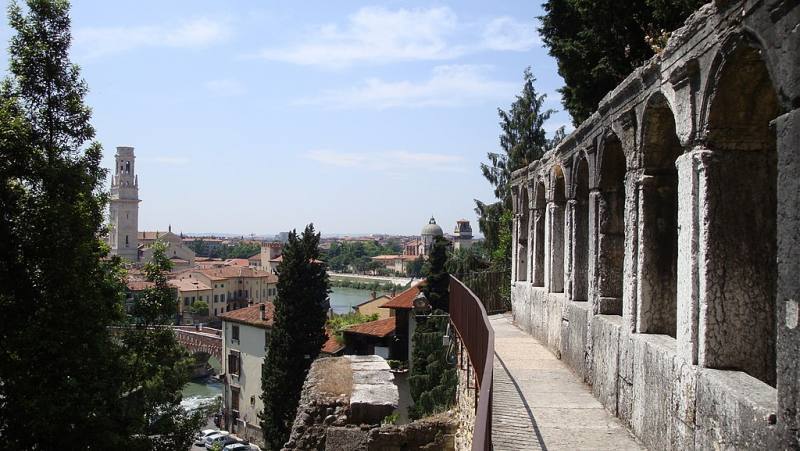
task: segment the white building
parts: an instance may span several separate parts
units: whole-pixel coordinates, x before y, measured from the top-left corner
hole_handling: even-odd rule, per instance
[[[443,231],[440,226],[437,225],[434,217],[431,217],[428,224],[424,226],[421,232],[421,250],[420,254],[424,256],[428,256],[435,240],[436,236],[443,237]]]
[[[453,245],[454,249],[467,249],[471,247],[474,242],[471,226],[469,221],[465,219],[462,219],[457,221],[453,237]]]
[[[274,317],[274,306],[271,302],[254,305],[220,315],[222,322],[223,352],[223,412],[226,429],[254,443],[262,444],[263,438],[257,415],[263,410],[263,403],[260,397],[262,391],[261,384],[262,368]]]
[[[115,169],[112,180],[109,205],[110,211],[110,222],[111,226],[108,237],[112,255],[117,255],[128,260],[134,261],[138,260],[138,242],[137,238],[138,224],[138,205],[140,201],[138,197],[138,177],[135,173],[135,159],[133,147],[117,147],[117,152],[115,158]]]

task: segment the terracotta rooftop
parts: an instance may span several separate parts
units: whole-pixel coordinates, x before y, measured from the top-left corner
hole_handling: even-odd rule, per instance
[[[253,255],[247,258],[249,259],[246,260],[260,260],[261,256],[260,252],[258,253]]]
[[[392,317],[364,323],[351,326],[342,332],[346,334],[350,333],[370,336],[382,338],[394,333],[396,324],[395,319],[397,317]]]
[[[134,291],[139,291],[154,287],[156,285],[152,282],[141,280],[128,280],[126,285],[129,290]]]
[[[225,264],[229,266],[248,266],[249,264],[249,260],[247,259],[236,258],[234,259],[229,259],[225,260]]]
[[[255,304],[250,306],[224,313],[219,316],[222,321],[233,322],[263,328],[272,327],[274,319],[274,304],[270,302],[266,302],[262,304]],[[261,319],[261,305],[265,306],[266,319]]]
[[[266,277],[268,283],[276,283],[278,278],[276,275],[272,274],[267,271],[259,270],[245,266],[225,266],[227,267],[213,268],[207,268],[196,270],[199,272],[215,280],[238,277]]]
[[[340,343],[336,340],[335,336],[331,334],[329,330],[326,330],[326,340],[321,349],[321,353],[335,354],[345,348],[345,345]]]
[[[413,299],[419,294],[421,289],[425,285],[425,280],[423,280],[402,292],[381,307],[383,308],[406,309],[413,309]]]
[[[174,287],[181,291],[188,291],[209,290],[212,288],[207,285],[199,280],[186,278],[184,279],[173,279],[168,281],[169,285]]]
[[[361,307],[374,302],[379,302],[383,301],[384,303],[387,302],[392,299],[391,296],[385,294],[374,298],[372,298],[364,301],[358,304],[353,306],[353,308]]]

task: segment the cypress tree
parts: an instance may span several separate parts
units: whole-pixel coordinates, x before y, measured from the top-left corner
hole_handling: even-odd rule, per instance
[[[260,416],[266,447],[275,450],[280,449],[287,440],[296,412],[304,380],[312,362],[318,355],[325,340],[324,328],[329,307],[329,283],[325,264],[319,261],[319,248],[320,234],[314,232],[314,226],[310,223],[299,238],[296,231],[290,231],[288,241],[283,250],[282,261],[277,269],[279,280],[277,284],[277,296],[275,300],[275,318],[262,371],[262,400],[265,408]]]
[[[89,122],[91,111],[83,102],[88,89],[76,66],[69,62],[70,26],[67,1],[29,0],[24,8],[13,2],[9,7],[9,23],[15,34],[9,42],[9,74],[0,87],[0,313],[0,435],[5,447],[24,449],[58,449],[68,444],[69,448],[99,449],[121,427],[113,421],[121,383],[115,347],[106,326],[122,319],[122,293],[115,262],[101,260],[106,251],[98,238],[103,234],[105,198],[101,191],[106,172],[100,166],[101,146],[92,140],[95,132]]]
[[[415,404],[410,410],[410,415],[417,419],[429,414],[448,409],[454,401],[457,382],[457,375],[453,364],[447,361],[448,348],[443,346],[442,339],[446,332],[449,321],[445,314],[449,309],[449,276],[445,269],[447,261],[447,250],[450,242],[442,237],[436,237],[426,266],[427,276],[423,292],[433,308],[431,317],[417,317],[417,326],[412,337],[413,345],[411,360],[411,373],[409,377],[410,391]]]

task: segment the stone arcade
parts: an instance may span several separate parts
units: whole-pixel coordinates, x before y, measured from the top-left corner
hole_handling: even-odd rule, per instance
[[[599,108],[552,152],[513,175],[514,241],[512,300],[515,321],[559,355],[587,382],[606,408],[623,420],[649,449],[798,447],[800,335],[797,304],[800,299],[800,31],[800,4],[791,0],[715,1],[700,8],[670,39],[665,49],[626,79],[600,103]]]

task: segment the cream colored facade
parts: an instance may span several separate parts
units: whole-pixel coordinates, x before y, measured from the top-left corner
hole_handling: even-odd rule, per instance
[[[184,279],[173,279],[168,281],[169,285],[173,287],[177,290],[178,308],[179,315],[190,311],[190,307],[197,301],[205,301],[209,306],[209,316],[210,314],[211,306],[212,290],[208,285],[198,280]]]
[[[210,316],[216,317],[225,312],[244,307],[252,303],[259,304],[274,300],[277,294],[277,276],[264,271],[246,267],[224,267],[220,268],[195,269],[182,272],[178,277],[180,279],[197,280],[208,286],[210,290],[209,302]]]
[[[357,312],[363,315],[367,315],[378,314],[379,319],[385,319],[394,315],[394,309],[380,308],[392,298],[387,295],[383,295],[353,307]]]
[[[176,268],[178,270],[194,266],[195,262],[195,253],[185,244],[181,238],[170,231],[165,232],[153,231],[147,231],[143,232],[138,232],[138,240],[140,248],[140,253],[139,260],[144,263],[148,262],[152,259],[153,251],[152,245],[157,241],[163,242],[166,246],[166,256],[173,261]]]
[[[251,321],[243,318],[261,314],[260,309],[263,305],[254,305],[238,311],[222,316],[223,352],[223,371],[224,377],[223,404],[226,429],[252,442],[261,443],[262,439],[258,416],[263,409],[261,380],[263,363],[267,348],[267,339],[271,326],[265,321]],[[225,317],[240,314],[244,314],[235,319]],[[244,310],[254,310],[248,313]]]

